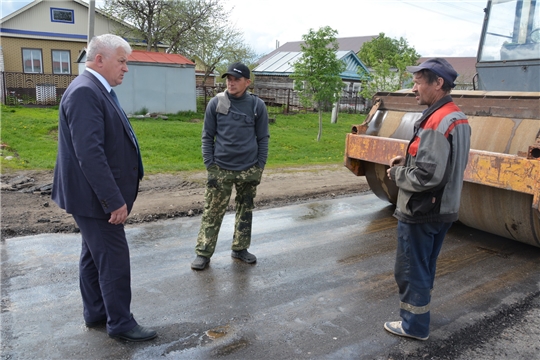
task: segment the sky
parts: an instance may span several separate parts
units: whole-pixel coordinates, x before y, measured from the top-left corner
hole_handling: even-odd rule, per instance
[[[327,1],[303,0],[222,0],[225,8],[231,10],[229,19],[232,25],[243,33],[245,43],[252,47],[257,54],[262,56],[274,50],[277,46],[292,41],[302,41],[302,35],[307,34],[310,29],[317,30],[322,27],[329,26],[338,32],[337,37],[347,37],[377,35],[382,32],[388,37],[398,39],[402,37],[423,57],[476,57],[484,14],[483,10],[487,4],[487,0],[334,0]],[[2,9],[1,18],[31,2],[26,0],[1,0]],[[104,1],[97,0],[96,8]]]

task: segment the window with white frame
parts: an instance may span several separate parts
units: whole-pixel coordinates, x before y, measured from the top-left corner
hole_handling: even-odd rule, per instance
[[[53,74],[71,74],[70,63],[70,51],[66,50],[52,50],[52,58]]]
[[[305,88],[306,81],[301,81],[301,86],[296,84],[300,84],[297,80],[293,80],[293,89],[299,91],[303,91]],[[298,88],[296,87],[298,86]]]
[[[346,82],[343,82],[342,85],[342,96],[347,96],[349,91],[350,84]]]
[[[22,48],[23,68],[23,73],[43,73],[42,58],[42,53],[41,49],[28,49]]]

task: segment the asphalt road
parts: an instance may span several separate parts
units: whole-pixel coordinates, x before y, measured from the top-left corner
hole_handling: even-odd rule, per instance
[[[133,344],[108,338],[104,328],[87,329],[83,324],[78,278],[78,257],[80,250],[80,236],[53,234],[9,239],[1,243],[2,287],[1,338],[3,359],[385,359],[535,359],[540,352],[540,249],[488,234],[457,224],[450,230],[440,256],[432,303],[430,340],[423,342],[396,337],[385,332],[382,326],[385,321],[399,320],[397,287],[393,277],[397,221],[391,216],[393,208],[369,193],[365,195],[256,211],[251,251],[259,257],[256,265],[247,265],[229,257],[234,215],[228,214],[225,218],[215,254],[207,270],[198,273],[189,269],[201,217],[170,220],[127,229],[132,261],[132,311],[140,324],[157,329],[159,338],[149,342]],[[507,351],[504,341],[516,348]]]

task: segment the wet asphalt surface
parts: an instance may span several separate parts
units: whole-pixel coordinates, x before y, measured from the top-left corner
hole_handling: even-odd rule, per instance
[[[255,211],[251,252],[258,256],[258,263],[250,266],[230,257],[234,215],[226,214],[216,251],[208,268],[200,273],[190,269],[200,217],[176,219],[126,228],[131,251],[132,281],[132,311],[139,324],[158,330],[158,339],[142,343],[130,343],[109,338],[104,328],[88,329],[84,326],[78,282],[78,258],[80,250],[80,236],[51,234],[9,239],[1,243],[2,279],[1,345],[3,359],[368,359],[457,358],[478,346],[471,339],[489,343],[488,328],[495,334],[504,316],[508,327],[540,302],[540,249],[485,233],[457,224],[450,230],[440,255],[432,302],[430,340],[423,342],[396,337],[385,332],[382,326],[385,321],[399,320],[399,300],[393,274],[397,221],[391,216],[393,208],[372,194]],[[534,347],[524,349],[525,358],[538,354]]]

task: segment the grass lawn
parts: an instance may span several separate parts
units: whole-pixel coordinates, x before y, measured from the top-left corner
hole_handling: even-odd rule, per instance
[[[343,162],[345,137],[353,125],[362,123],[366,116],[362,114],[340,114],[336,124],[330,124],[331,113],[324,113],[322,136],[320,142],[316,141],[318,130],[318,113],[301,113],[293,115],[275,115],[276,121],[270,125],[270,144],[267,167],[297,166],[311,164],[334,164]],[[158,119],[130,119],[139,141],[146,173],[157,173],[196,170],[204,170],[201,152],[201,134],[204,114],[190,112],[168,115],[168,120]],[[18,169],[39,170],[54,169],[57,148],[58,108],[34,108],[1,106],[1,134],[2,154],[0,161],[2,169]],[[12,159],[6,160],[9,155]]]

